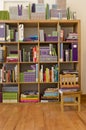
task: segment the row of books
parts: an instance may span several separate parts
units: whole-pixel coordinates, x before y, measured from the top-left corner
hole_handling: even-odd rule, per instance
[[[34,62],[38,62],[38,46],[33,46],[35,47],[29,47],[31,48],[27,47],[27,49],[23,48],[24,49],[20,50],[19,51],[20,62],[31,62],[29,61]],[[29,49],[30,49],[30,50],[29,51]]]
[[[58,82],[58,65],[57,64],[55,65],[50,68],[46,67],[48,68],[44,68],[43,64],[42,66],[41,64],[40,73],[40,82]]]
[[[13,66],[9,66],[9,68],[6,67],[6,65],[3,65],[2,69],[0,69],[0,80],[1,84],[3,82],[17,82],[18,80],[18,66],[16,65],[12,67]]]
[[[74,43],[68,44],[66,48],[65,49],[65,44],[61,43],[60,44],[60,61],[78,61],[78,43]]]
[[[10,27],[9,25],[4,23],[0,23],[0,42],[2,42],[9,41],[7,42],[14,41],[18,41],[18,33],[17,28]]]

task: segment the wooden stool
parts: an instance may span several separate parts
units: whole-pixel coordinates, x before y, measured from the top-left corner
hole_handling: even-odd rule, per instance
[[[64,106],[78,106],[78,111],[80,111],[80,102],[81,98],[80,100],[81,95],[81,91],[73,92],[75,91],[67,91],[61,90],[59,91],[61,95],[61,109],[62,113],[64,110]],[[63,100],[66,98],[74,98],[74,101],[70,102],[67,102]]]

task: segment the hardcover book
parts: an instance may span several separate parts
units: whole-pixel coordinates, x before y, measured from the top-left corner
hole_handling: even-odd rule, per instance
[[[77,43],[73,43],[72,46],[72,61],[77,61],[78,59],[78,44]]]

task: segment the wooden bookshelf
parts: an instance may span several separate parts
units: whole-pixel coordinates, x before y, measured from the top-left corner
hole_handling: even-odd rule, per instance
[[[6,23],[5,24],[5,29],[8,29],[8,34],[9,38],[8,39],[5,33],[5,41],[0,41],[0,45],[2,46],[6,46],[7,48],[7,54],[5,58],[7,59],[8,56],[14,56],[9,61],[5,60],[2,62],[0,61],[0,73],[2,73],[2,69],[4,65],[6,69],[5,72],[6,74],[8,70],[12,68],[12,71],[17,65],[17,70],[15,71],[17,78],[16,76],[17,80],[16,82],[11,82],[10,80],[7,82],[3,82],[2,78],[0,84],[1,88],[1,91],[3,94],[3,88],[4,84],[8,86],[12,85],[18,87],[18,92],[17,90],[18,96],[18,102],[20,102],[21,96],[21,94],[27,94],[32,92],[34,93],[35,92],[38,97],[38,98],[37,102],[41,102],[41,100],[45,100],[50,99],[54,100],[59,101],[60,77],[59,79],[59,77],[63,70],[69,70],[69,72],[73,70],[78,72],[78,84],[80,88],[81,86],[81,49],[80,24],[80,20],[39,20],[41,21],[35,20],[4,20],[0,20],[0,24]],[[73,60],[73,57],[70,61],[70,54],[67,55],[69,56],[68,60],[65,53],[64,53],[66,50],[70,53],[69,49],[70,50],[72,51],[72,44],[76,43],[74,44],[76,45],[77,43],[77,59]],[[47,88],[51,88],[53,89],[57,88],[56,92],[57,96],[53,97],[52,94],[50,97],[46,96],[45,97],[43,96]],[[23,25],[23,38],[24,40],[19,39],[19,25]],[[68,34],[71,38],[71,33],[73,34],[76,39],[72,39],[72,40],[68,39],[67,41]],[[13,29],[14,36],[13,38],[15,39],[11,39],[10,29]],[[63,50],[62,50],[64,54],[62,54],[63,58],[62,56],[61,58],[61,43],[63,47]],[[43,30],[43,35],[42,33],[40,38],[40,30]],[[61,34],[61,31],[63,31],[63,34]],[[71,54],[73,56],[73,51]],[[30,100],[26,101],[24,102],[30,102],[28,101]],[[1,56],[2,59],[0,59],[1,60],[4,58],[2,57]],[[44,35],[44,39],[43,41],[43,37]]]

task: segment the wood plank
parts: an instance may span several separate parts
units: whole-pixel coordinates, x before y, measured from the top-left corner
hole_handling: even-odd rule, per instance
[[[34,130],[65,130],[63,129],[70,130],[85,130],[86,128],[86,103],[81,104],[81,111],[79,112],[73,107],[65,107],[65,111],[63,112],[61,112],[60,104],[55,102],[53,103],[26,103],[8,104],[0,104],[0,130],[29,130],[27,129]]]

